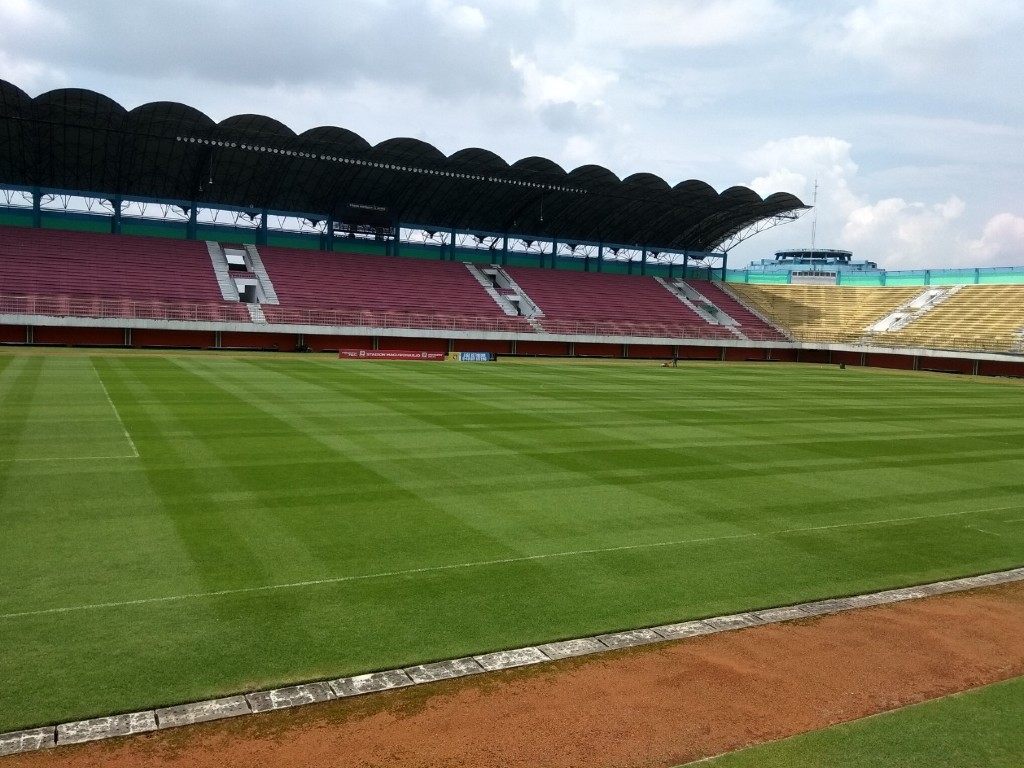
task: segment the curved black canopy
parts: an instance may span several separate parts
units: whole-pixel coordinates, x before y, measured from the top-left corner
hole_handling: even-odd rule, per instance
[[[621,179],[604,167],[589,164],[568,172],[549,159],[529,156],[510,165],[488,149],[466,148],[448,157],[431,145],[413,138],[393,138],[373,146],[353,132],[337,127],[317,127],[299,134],[269,116],[240,114],[217,123],[201,112],[181,103],[155,102],[129,111],[102,94],[82,89],[58,89],[33,98],[9,82],[0,80],[0,185],[66,190],[112,197],[161,199],[203,206],[266,210],[347,221],[355,211],[375,211],[377,217],[433,229],[499,233],[565,242],[601,242],[664,249],[708,251],[758,221],[807,208],[798,198],[783,192],[763,198],[748,188],[736,186],[719,193],[702,181],[689,180],[672,187],[654,174],[640,173]]]

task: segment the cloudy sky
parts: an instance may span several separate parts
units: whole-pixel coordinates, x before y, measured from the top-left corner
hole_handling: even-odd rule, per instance
[[[588,162],[604,165],[622,177],[641,171],[657,173],[671,184],[697,177],[718,189],[747,184],[763,195],[786,190],[810,203],[818,180],[817,246],[849,249],[890,269],[1024,264],[1024,45],[1024,4],[1017,0],[546,0],[176,0],[0,0],[0,75],[34,96],[59,86],[95,89],[131,108],[150,101],[183,101],[219,120],[239,112],[269,114],[299,132],[318,125],[338,125],[358,132],[372,143],[400,135],[432,142],[447,154],[471,145],[491,149],[510,162],[532,154],[550,157],[568,170]],[[781,248],[810,246],[812,215],[755,237],[733,250],[729,265],[739,266]]]

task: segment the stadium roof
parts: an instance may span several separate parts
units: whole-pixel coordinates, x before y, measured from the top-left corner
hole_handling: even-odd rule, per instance
[[[100,93],[79,89],[59,89],[32,98],[11,83],[0,80],[0,186],[78,191],[96,196],[166,200],[201,207],[222,207],[275,212],[355,224],[385,221],[429,229],[505,234],[526,238],[642,246],[650,249],[711,251],[729,238],[759,222],[807,208],[796,196],[780,192],[763,199],[747,187],[736,186],[719,193],[702,181],[690,180],[671,186],[658,176],[641,172],[621,180],[606,168],[588,164],[567,172],[550,159],[529,156],[510,165],[488,149],[468,148],[447,156],[432,145],[413,138],[392,138],[373,146],[353,131],[324,125],[298,134],[273,118],[261,115],[236,115],[217,123],[194,107],[172,102],[154,102],[129,110]]]

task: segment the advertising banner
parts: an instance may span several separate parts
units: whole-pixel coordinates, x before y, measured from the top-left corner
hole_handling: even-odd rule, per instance
[[[495,356],[488,352],[453,352],[448,355],[450,360],[464,362],[490,362],[494,360]]]
[[[421,360],[440,361],[445,359],[446,354],[442,352],[433,352],[409,350],[374,350],[352,349],[341,349],[339,353],[339,359],[382,360]]]

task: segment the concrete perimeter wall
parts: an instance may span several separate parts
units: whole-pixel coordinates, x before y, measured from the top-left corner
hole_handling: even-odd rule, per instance
[[[261,326],[233,323],[178,322],[55,318],[31,316],[0,316],[0,345],[168,349],[256,350],[290,352],[305,346],[314,352],[335,352],[340,349],[491,352],[499,356],[517,356],[665,360],[709,360],[743,362],[796,362],[944,372],[971,375],[1024,377],[1024,356],[923,349],[896,349],[838,344],[701,340],[652,339],[633,337],[597,337],[489,332],[442,332],[417,329],[329,328],[317,326]]]

